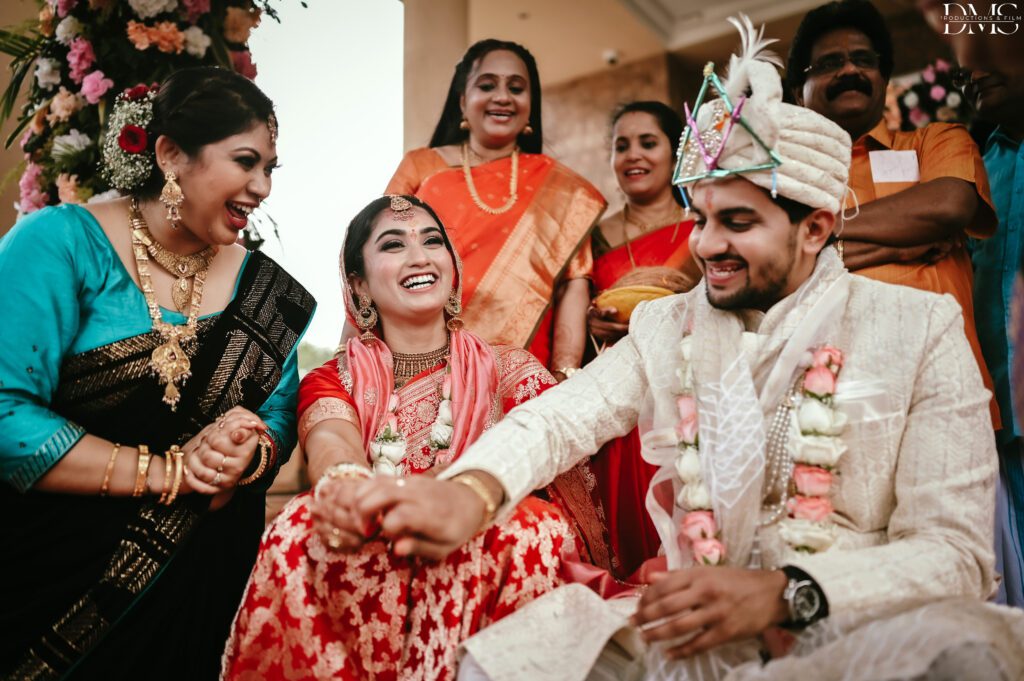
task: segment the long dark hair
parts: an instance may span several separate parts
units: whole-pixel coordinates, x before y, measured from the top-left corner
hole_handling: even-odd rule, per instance
[[[195,157],[203,147],[248,130],[257,123],[265,123],[273,114],[273,103],[253,82],[237,73],[220,67],[205,66],[182,69],[173,73],[161,85],[153,104],[153,119],[147,128],[150,151],[158,136],[165,135],[171,139],[190,157]],[[136,192],[140,197],[151,198],[158,195],[164,182],[164,175],[155,164],[149,177]]]
[[[469,74],[477,62],[493,51],[504,50],[512,52],[524,62],[529,77],[530,109],[529,125],[533,130],[532,135],[520,134],[517,140],[520,149],[528,153],[541,153],[543,140],[541,118],[541,88],[538,69],[534,57],[526,48],[517,43],[494,39],[485,39],[474,44],[467,50],[460,62],[456,65],[442,113],[430,141],[430,147],[460,144],[468,139],[469,131],[460,129],[462,117],[460,100],[466,89]]]
[[[636,112],[646,113],[654,117],[659,127],[669,140],[671,147],[670,163],[674,163],[683,132],[684,126],[681,116],[669,106],[659,101],[643,100],[645,101],[635,101],[619,106],[612,115],[611,122],[611,131],[624,114]],[[672,194],[676,202],[681,206],[685,205],[680,190],[673,187]]]

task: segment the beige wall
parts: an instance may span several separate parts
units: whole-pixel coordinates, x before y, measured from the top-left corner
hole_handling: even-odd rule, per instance
[[[17,115],[24,100],[24,95],[15,108],[15,114],[9,122],[0,128],[0,180],[7,177],[22,161],[23,156],[15,141],[11,149],[2,149],[2,144],[16,125]],[[21,23],[28,19],[38,16],[38,8],[34,0],[3,0],[0,4],[0,26],[7,27]],[[0,192],[0,234],[5,233],[14,222],[16,215],[13,205],[18,199],[18,177],[16,174]],[[5,55],[0,55],[0,88],[6,88],[10,81],[9,67],[12,60]]]

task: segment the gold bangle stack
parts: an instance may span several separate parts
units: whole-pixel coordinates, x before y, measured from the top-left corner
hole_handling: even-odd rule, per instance
[[[495,499],[491,492],[485,484],[475,476],[470,473],[464,473],[452,478],[453,482],[461,484],[467,487],[479,496],[484,503],[485,507],[485,515],[477,531],[480,531],[491,523],[500,504],[501,499]]]
[[[276,456],[274,453],[275,448],[273,440],[265,433],[261,433],[259,437],[258,447],[260,452],[260,460],[256,470],[248,476],[238,481],[237,486],[244,486],[254,483],[272,465]]]
[[[109,486],[110,480],[115,463],[121,447],[120,443],[115,443],[110,457],[106,467],[104,476],[100,490],[100,496],[107,496],[109,492]]]
[[[365,466],[359,464],[348,462],[344,462],[331,465],[326,469],[320,479],[329,479],[334,478],[338,479],[355,478],[368,478],[373,477],[372,471]]]
[[[184,467],[183,459],[184,453],[178,445],[172,445],[165,455],[168,461],[173,460],[173,483],[165,500],[162,494],[160,502],[169,506],[174,502],[179,493],[183,477]],[[168,485],[165,479],[165,491]]]
[[[134,497],[140,497],[145,492],[149,466],[151,461],[151,455],[147,445],[138,444],[138,459],[137,474],[132,495]]]

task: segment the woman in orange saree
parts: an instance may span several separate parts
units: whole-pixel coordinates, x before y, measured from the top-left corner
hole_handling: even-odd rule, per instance
[[[597,189],[577,174],[542,153],[541,88],[535,60],[526,49],[515,43],[488,39],[472,45],[456,67],[442,115],[428,147],[408,152],[385,191],[416,195],[432,205],[445,224],[464,265],[465,326],[491,342],[527,348],[561,380],[581,365],[586,339],[586,310],[589,303],[588,281],[593,263],[588,236],[607,204]]]
[[[562,583],[560,553],[573,542],[571,530],[555,507],[539,499],[529,498],[506,517],[481,527],[474,540],[438,561],[412,556],[418,538],[402,532],[388,512],[364,512],[361,497],[381,487],[415,498],[419,485],[448,464],[506,412],[555,384],[549,373],[521,347],[493,346],[458,326],[458,260],[435,213],[412,195],[377,198],[351,222],[343,251],[348,318],[364,330],[362,338],[349,340],[342,354],[304,377],[299,392],[300,438],[316,488],[293,499],[266,532],[223,658],[225,679],[454,679],[458,644],[472,634]],[[500,500],[486,483],[471,474],[456,476],[449,492],[467,506],[493,510]]]
[[[670,183],[673,161],[684,125],[677,113],[661,102],[639,101],[621,106],[613,116],[611,163],[619,185],[627,197],[623,209],[602,221],[592,238],[595,260],[592,279],[598,295],[590,312],[590,330],[595,346],[614,343],[627,332],[631,297],[659,294],[643,287],[658,287],[663,295],[690,289],[701,276],[690,254],[688,240],[693,224],[675,197]],[[646,491],[656,469],[642,459],[637,430],[608,443],[586,463],[557,479],[549,488],[550,495],[569,515],[579,536],[581,557],[624,581],[647,559],[655,555],[661,543],[645,508]],[[602,306],[602,302],[619,300],[621,309]]]

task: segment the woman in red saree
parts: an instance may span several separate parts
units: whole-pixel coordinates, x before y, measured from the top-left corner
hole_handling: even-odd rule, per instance
[[[388,194],[415,194],[437,210],[464,264],[465,326],[490,342],[527,348],[561,380],[581,365],[586,339],[586,310],[589,303],[588,279],[593,263],[588,236],[607,204],[597,189],[577,174],[542,153],[541,88],[535,60],[526,49],[515,43],[488,39],[472,45],[456,67],[446,103],[428,148],[415,149],[406,155],[387,188]]]
[[[603,220],[592,236],[594,254],[593,283],[598,293],[630,286],[655,286],[677,292],[685,291],[697,283],[701,275],[689,251],[688,240],[693,224],[675,197],[670,180],[683,123],[677,113],[661,102],[639,101],[621,106],[613,116],[611,164],[626,199],[623,209]],[[644,505],[649,482],[656,469],[642,460],[637,430],[609,442],[589,462],[560,477],[548,490],[552,497],[570,515],[581,543],[580,556],[620,579],[627,579],[645,560],[655,555],[661,543]],[[628,331],[628,311],[599,307],[600,294],[590,312],[589,328],[595,347],[614,343]]]
[[[384,486],[394,493],[415,496],[419,484],[456,459],[467,446],[511,408],[554,385],[553,377],[523,349],[492,345],[458,327],[460,273],[457,258],[435,213],[415,197],[390,196],[375,200],[354,219],[347,234],[343,258],[348,317],[364,331],[362,338],[348,340],[344,353],[304,377],[299,392],[300,438],[316,488],[290,502],[266,532],[223,658],[225,679],[454,679],[458,644],[481,628],[561,584],[559,554],[573,542],[571,531],[555,507],[532,497],[496,523],[481,527],[475,539],[438,562],[411,554],[428,555],[386,510],[366,512],[363,497]],[[450,495],[462,495],[463,503],[493,510],[500,501],[493,490],[474,476],[456,476]]]

